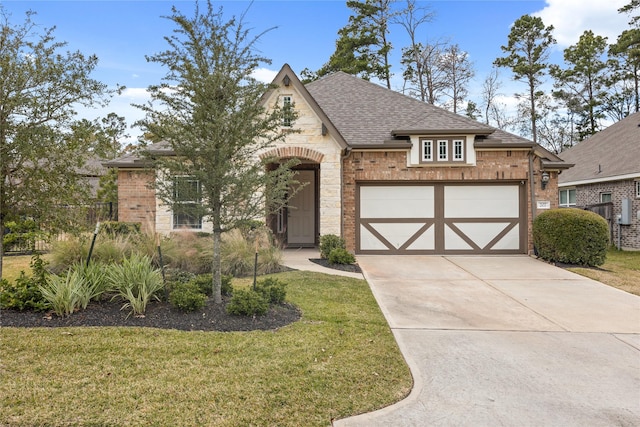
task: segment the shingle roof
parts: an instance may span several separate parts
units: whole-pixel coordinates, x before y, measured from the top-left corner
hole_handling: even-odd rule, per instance
[[[393,137],[393,134],[407,134],[428,131],[434,132],[460,131],[465,130],[478,134],[491,134],[495,129],[476,121],[423,102],[343,72],[338,72],[310,83],[305,86],[315,100],[350,145],[381,144]]]
[[[561,173],[559,180],[560,184],[572,182],[587,181],[609,180],[613,177],[636,174],[640,175],[640,113],[634,113],[560,154],[559,157],[566,162],[576,164],[573,168]]]

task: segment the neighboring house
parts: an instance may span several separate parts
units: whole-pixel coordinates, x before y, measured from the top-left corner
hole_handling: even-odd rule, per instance
[[[595,209],[594,205],[611,203],[612,209],[610,221],[613,243],[623,248],[640,250],[640,113],[635,113],[603,130],[560,154],[559,157],[575,166],[561,175],[559,182],[559,192],[560,206]]]
[[[296,209],[284,209],[266,220],[284,245],[293,247],[317,245],[320,235],[335,234],[345,238],[348,249],[359,254],[518,254],[532,252],[531,223],[538,210],[558,207],[557,176],[570,166],[558,157],[532,142],[341,72],[304,85],[286,64],[273,81],[277,87],[264,95],[265,107],[276,102],[291,104],[299,115],[294,124],[283,121],[283,126],[299,130],[260,155],[265,158],[300,158],[298,181],[309,182],[289,203]],[[140,157],[129,156],[107,163],[119,169],[119,220],[141,222],[147,231],[165,233],[187,229],[207,231],[208,224],[174,215],[155,196],[153,186],[155,175]],[[151,153],[168,153],[166,143],[149,146]]]

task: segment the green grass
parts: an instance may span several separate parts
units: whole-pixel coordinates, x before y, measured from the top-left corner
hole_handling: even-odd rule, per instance
[[[640,251],[619,251],[611,248],[607,253],[607,257],[605,263],[598,268],[569,268],[569,270],[574,272],[601,282],[608,285],[625,291],[640,296]]]
[[[288,272],[272,276],[287,282],[287,300],[297,305],[303,312],[302,320],[279,330],[230,333],[181,331],[137,328],[0,328],[0,426],[122,426],[172,425],[189,426],[329,426],[332,419],[374,410],[400,400],[409,393],[412,383],[410,373],[397,347],[390,330],[365,281],[310,272]]]
[[[13,255],[9,256],[5,255],[3,258],[3,272],[2,277],[10,281],[14,281],[19,276],[21,271],[23,271],[30,275],[31,271],[30,268],[31,256],[19,255]]]

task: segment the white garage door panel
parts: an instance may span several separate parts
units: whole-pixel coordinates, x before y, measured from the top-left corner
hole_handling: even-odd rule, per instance
[[[358,234],[357,251],[367,253],[427,254],[460,254],[523,253],[525,245],[523,231],[525,226],[526,214],[521,203],[521,185],[511,184],[490,185],[484,184],[431,183],[422,185],[379,185],[359,187]]]
[[[433,187],[429,186],[367,186],[361,187],[360,196],[360,205],[361,207],[360,216],[364,218],[409,218],[419,212],[421,217],[425,217],[432,218],[434,211],[434,194]]]
[[[516,186],[479,186],[445,186],[445,217],[450,218],[490,218],[494,217],[509,218],[519,218],[519,188]]]

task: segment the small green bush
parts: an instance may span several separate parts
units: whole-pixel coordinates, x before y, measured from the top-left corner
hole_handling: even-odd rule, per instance
[[[346,249],[346,245],[344,239],[336,235],[331,234],[327,234],[320,237],[319,246],[320,254],[322,259],[328,259],[331,251],[337,248],[342,249]]]
[[[207,297],[204,293],[202,293],[197,285],[193,282],[187,283],[177,283],[173,288],[169,296],[169,300],[170,304],[179,309],[185,311],[195,311],[201,309],[206,305]]]
[[[328,259],[329,262],[335,264],[344,264],[346,265],[355,263],[355,256],[349,252],[345,249],[341,248],[334,248],[330,253]]]
[[[607,221],[593,212],[572,208],[563,208],[546,211],[537,216],[533,222],[533,241],[539,256],[547,261],[588,266],[599,266],[605,262],[607,249],[609,245]]]
[[[227,313],[234,315],[252,316],[257,315],[263,315],[269,310],[269,303],[265,297],[261,293],[251,290],[239,289],[234,291],[234,293],[226,308]]]
[[[256,283],[256,291],[262,294],[267,301],[272,304],[279,304],[283,303],[286,297],[286,283],[274,278],[266,278]]]
[[[198,288],[200,292],[206,294],[207,296],[211,296],[213,292],[212,284],[213,280],[211,274],[200,274],[202,275],[195,276],[190,282],[195,284]],[[225,296],[231,295],[233,291],[231,281],[233,277],[229,275],[221,275],[221,294]]]
[[[47,263],[36,253],[32,258],[30,266],[31,271],[31,275],[27,276],[23,270],[13,284],[3,279],[0,283],[0,308],[7,309],[43,311],[49,308],[49,304],[40,291],[39,287],[46,283],[46,277],[48,274],[46,270]]]

